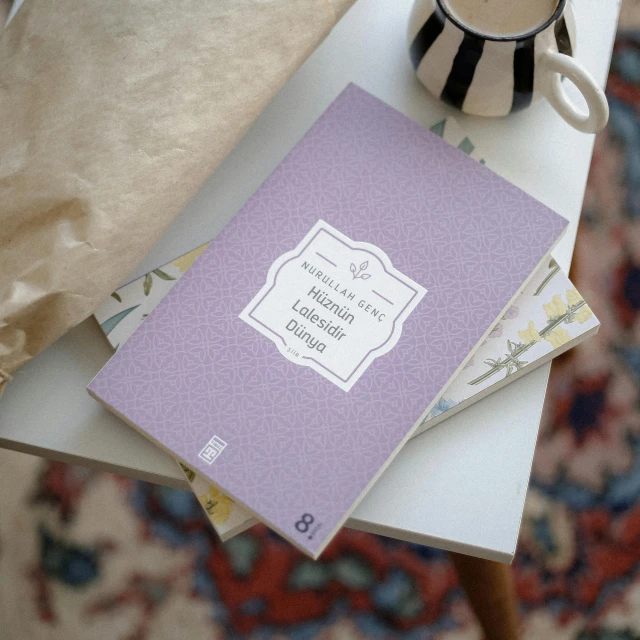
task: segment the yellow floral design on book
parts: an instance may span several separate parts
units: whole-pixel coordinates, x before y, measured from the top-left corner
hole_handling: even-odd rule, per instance
[[[527,329],[522,331],[518,331],[518,335],[523,342],[527,344],[532,343],[536,343],[540,342],[542,338],[539,333],[536,329],[533,321],[529,321]]]
[[[568,289],[566,293],[568,305],[578,308],[575,314],[575,320],[580,324],[582,324],[593,317],[593,313],[589,306],[585,303],[583,298],[575,288],[573,289]],[[581,306],[580,303],[584,303]]]
[[[198,495],[198,499],[214,523],[220,525],[224,524],[228,519],[231,513],[233,506],[233,502],[229,497],[222,493],[213,486],[209,486],[208,492],[204,494]]]
[[[588,320],[593,317],[593,313],[590,308],[586,305],[585,305],[579,309],[575,315],[575,318],[579,324],[582,324]]]
[[[552,331],[545,336],[545,340],[547,340],[552,346],[555,349],[559,348],[570,341],[571,337],[563,327],[557,327]]]
[[[528,351],[534,349],[533,354],[544,339],[554,350],[559,349],[571,341],[574,337],[567,330],[574,323],[583,324],[595,316],[582,297],[575,288],[566,289],[566,303],[563,299],[562,293],[555,293],[550,301],[541,305],[546,317],[546,324],[537,328],[535,320],[529,320],[526,328],[517,331],[519,343],[507,338],[506,345],[506,353],[498,358],[492,357],[483,360],[489,369],[466,384],[473,385],[483,384],[494,375],[504,371],[507,377],[530,363],[521,357]],[[550,272],[536,290],[533,297],[538,296],[559,271],[556,262],[552,261],[549,265]]]
[[[551,319],[562,316],[566,313],[568,308],[562,299],[559,293],[553,296],[552,301],[547,304],[543,304],[543,308],[548,318]]]
[[[584,300],[583,298],[575,288],[573,289],[568,289],[566,294],[568,305],[576,305]]]

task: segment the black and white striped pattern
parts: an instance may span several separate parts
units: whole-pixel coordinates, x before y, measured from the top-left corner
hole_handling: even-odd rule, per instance
[[[563,54],[572,55],[575,41],[575,27],[569,1],[552,24],[537,34],[519,39],[490,39],[463,30],[448,18],[438,0],[417,0],[414,6],[409,27],[409,49],[411,61],[419,79],[432,94],[467,113],[486,116],[501,116],[526,108],[540,96],[536,71],[536,52],[554,48]]]

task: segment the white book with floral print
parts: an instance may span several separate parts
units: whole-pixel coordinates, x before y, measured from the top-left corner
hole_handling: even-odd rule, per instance
[[[441,394],[435,406],[417,430],[414,437],[520,377],[526,373],[560,355],[597,332],[601,325],[589,307],[557,264],[552,259],[549,264],[539,270],[522,292],[517,300],[494,327],[486,340],[464,368]]]
[[[535,274],[516,301],[494,327],[484,344],[479,348],[465,368],[440,395],[435,406],[417,430],[414,437],[535,368],[547,362],[597,332],[600,323],[566,276],[552,259]],[[126,341],[206,248],[206,244],[120,288],[94,313],[110,344],[116,349]],[[207,481],[182,463],[178,463],[216,531],[224,541],[254,525],[258,521]],[[450,118],[434,125],[431,130],[484,164],[483,157],[455,121]]]

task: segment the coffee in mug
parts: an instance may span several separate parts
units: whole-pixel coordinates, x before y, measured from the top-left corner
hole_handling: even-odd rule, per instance
[[[444,102],[466,113],[491,117],[502,116],[525,109],[544,96],[570,125],[583,132],[594,133],[603,128],[608,120],[609,111],[604,92],[584,67],[574,59],[576,32],[571,0],[415,0],[409,24],[409,47],[410,57],[418,78],[430,92]],[[583,95],[588,108],[586,113],[570,99],[561,82],[564,77],[568,78]]]
[[[544,25],[552,16],[558,4],[558,0],[445,0],[445,4],[451,13],[462,23],[474,31],[484,34],[495,36],[515,36],[532,31]]]

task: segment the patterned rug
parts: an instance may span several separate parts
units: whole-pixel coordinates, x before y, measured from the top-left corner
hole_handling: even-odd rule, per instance
[[[479,640],[482,636],[467,605],[447,556],[444,552],[344,530],[317,563],[310,562],[260,525],[222,545],[210,530],[192,494],[7,452],[0,451],[0,637],[4,640],[156,640],[233,638],[311,640],[377,638]],[[608,89],[612,110],[610,127],[597,139],[572,277],[603,323],[599,336],[554,364],[514,571],[527,640],[640,640],[640,88],[640,32],[628,32],[618,37]]]

